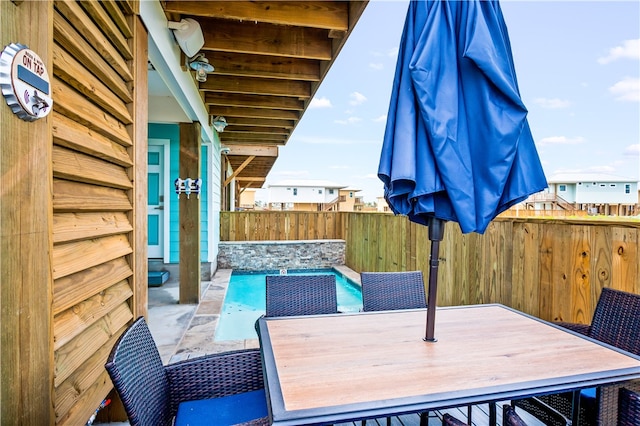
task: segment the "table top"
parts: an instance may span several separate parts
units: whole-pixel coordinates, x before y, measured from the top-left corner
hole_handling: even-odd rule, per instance
[[[259,327],[265,375],[265,387],[269,396],[270,414],[274,425],[319,424],[423,411],[431,409],[516,398],[551,392],[570,390],[640,378],[640,358],[501,305],[492,304],[437,309],[435,332],[436,342],[424,342],[426,309],[296,317],[260,318]]]

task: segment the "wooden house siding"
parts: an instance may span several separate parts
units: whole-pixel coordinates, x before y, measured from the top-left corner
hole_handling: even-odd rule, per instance
[[[146,296],[135,284],[145,282],[138,262],[146,261],[145,235],[146,201],[146,106],[138,107],[146,103],[146,32],[135,16],[135,2],[89,2],[55,1],[53,15],[53,72],[52,87],[54,99],[52,160],[52,273],[53,403],[56,424],[83,425],[113,387],[103,366],[114,342],[134,317],[146,314]]]

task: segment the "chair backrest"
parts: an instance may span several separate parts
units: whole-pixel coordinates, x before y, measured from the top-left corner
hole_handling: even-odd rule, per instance
[[[170,406],[170,393],[168,380],[156,345],[143,317],[140,317],[122,334],[112,349],[105,366],[122,401],[131,425],[171,425],[173,416]]]
[[[624,387],[619,389],[618,406],[618,426],[640,426],[640,394]]]
[[[590,337],[591,337],[635,354],[640,355],[640,295],[625,292],[608,288],[603,288],[595,310],[591,326]]]
[[[266,280],[266,317],[285,316],[326,314],[337,313],[337,293],[335,275],[267,275]]]
[[[406,309],[426,308],[427,306],[423,277],[421,271],[407,271],[405,272],[361,272],[361,278],[363,305],[363,311],[372,311]]]

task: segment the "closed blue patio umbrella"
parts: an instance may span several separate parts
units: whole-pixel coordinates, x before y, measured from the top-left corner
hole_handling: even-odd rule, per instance
[[[445,221],[457,221],[463,233],[483,233],[493,218],[511,206],[546,188],[547,184],[527,120],[527,111],[520,97],[507,30],[498,1],[419,1],[411,0],[401,41],[378,173],[384,184],[385,198],[394,213],[408,216],[411,221],[428,226],[431,244],[426,341],[435,341],[434,332],[439,242],[443,238]]]

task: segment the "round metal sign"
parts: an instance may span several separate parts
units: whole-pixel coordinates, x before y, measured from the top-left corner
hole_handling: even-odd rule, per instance
[[[49,114],[53,105],[53,101],[51,97],[51,86],[49,76],[44,63],[36,53],[30,50],[24,45],[16,43],[11,43],[0,53],[0,86],[7,104],[18,117],[26,121],[34,121]]]

